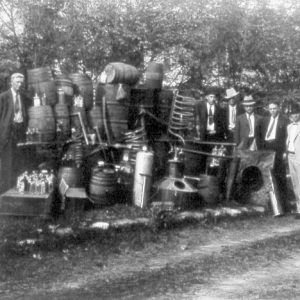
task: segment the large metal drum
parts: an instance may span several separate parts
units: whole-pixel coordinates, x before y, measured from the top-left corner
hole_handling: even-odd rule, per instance
[[[163,64],[154,62],[150,62],[147,67],[145,74],[145,83],[146,87],[153,89],[160,89],[162,88],[163,76]]]
[[[58,171],[58,176],[57,174],[58,180],[58,184],[60,184],[62,179],[66,182],[69,187],[81,187],[82,185],[82,178],[81,169],[74,166],[61,166]]]

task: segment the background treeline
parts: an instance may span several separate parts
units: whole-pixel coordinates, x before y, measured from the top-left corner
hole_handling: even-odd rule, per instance
[[[298,89],[300,80],[300,1],[284,0],[281,6],[273,7],[269,0],[145,0],[0,0],[0,67],[1,89],[8,74],[15,69],[24,70],[44,66],[58,67],[64,72],[87,71],[95,79],[109,62],[120,61],[132,64],[143,72],[149,60],[164,62],[167,84],[188,88],[201,88],[205,86],[213,85],[225,88],[232,85],[239,88],[249,88],[267,92],[280,90],[286,94],[291,93]]]

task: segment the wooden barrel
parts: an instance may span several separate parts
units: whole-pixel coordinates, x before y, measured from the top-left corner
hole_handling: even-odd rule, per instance
[[[96,206],[104,206],[111,205],[115,203],[118,190],[117,177],[116,170],[109,168],[105,168],[94,171],[91,177],[89,185],[89,196],[94,202]]]
[[[162,88],[163,76],[163,64],[154,62],[150,62],[147,67],[145,74],[145,83],[146,87],[153,89],[160,89]]]
[[[59,103],[55,105],[54,110],[55,117],[56,123],[56,136],[58,140],[65,140],[69,138],[70,136],[71,130],[70,117],[69,110],[69,106],[65,104],[59,104]]]
[[[200,181],[197,187],[199,191],[199,195],[203,201],[207,203],[208,204],[215,204],[218,202],[220,190],[219,185],[219,181],[217,177],[215,176],[208,175],[204,174],[200,174]]]
[[[39,134],[39,137],[40,141],[45,142],[53,141],[55,139],[56,133],[56,125],[52,107],[48,105],[44,105],[46,106],[33,106],[28,109],[28,114],[29,118],[28,123],[28,128],[38,130]]]
[[[82,107],[72,106],[70,108],[70,112],[71,128],[75,128],[81,130],[81,126],[80,122],[79,117],[73,114],[80,113],[82,120],[83,123],[87,128],[88,124],[88,123],[86,111],[86,107]]]
[[[88,108],[92,107],[93,103],[93,84],[91,79],[88,75],[80,73],[70,73],[69,76],[73,83],[74,93],[76,95],[80,94],[83,97],[84,105],[87,109]]]
[[[121,138],[124,132],[128,131],[128,118],[129,102],[127,99],[117,100],[116,97],[117,90],[117,85],[111,84],[107,84],[103,85],[99,84],[96,90],[96,103],[98,107],[95,117],[100,117],[99,128],[100,133],[104,138],[107,137],[107,132],[112,140],[117,140]],[[105,97],[102,97],[104,93]],[[105,100],[105,106],[104,103],[104,98]],[[105,115],[103,114],[105,110]]]
[[[50,67],[40,67],[42,68],[38,68],[27,70],[27,77],[28,91],[31,98],[33,98],[35,94],[38,94],[41,98],[45,93],[47,102],[45,103],[48,105],[55,105],[57,101],[57,93],[56,86]]]
[[[124,83],[130,85],[135,85],[138,81],[140,76],[139,72],[134,66],[120,62],[112,62],[114,63],[110,63],[105,67],[104,72],[106,75],[106,83]]]
[[[61,74],[56,77],[55,80],[57,90],[61,90],[64,92],[66,104],[70,105],[68,106],[72,105],[72,99],[74,94],[73,87],[73,83],[71,79],[65,74]]]
[[[62,179],[63,178],[70,188],[71,187],[81,187],[82,185],[82,183],[81,176],[82,178],[81,169],[74,166],[61,166],[58,171],[58,176],[57,174],[58,180],[58,184],[60,184]]]

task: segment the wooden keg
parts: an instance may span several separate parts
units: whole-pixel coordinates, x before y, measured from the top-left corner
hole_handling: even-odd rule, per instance
[[[55,105],[57,102],[57,94],[56,85],[53,77],[52,72],[50,67],[40,67],[42,68],[38,68],[27,70],[27,80],[29,96],[33,98],[35,94],[37,94],[41,97],[44,93],[46,95],[47,105]]]
[[[76,114],[80,113],[82,120],[83,123],[86,128],[88,125],[87,115],[86,111],[86,107],[82,107],[72,106],[70,108],[70,112],[71,128],[75,128],[81,130],[81,126],[79,118]]]
[[[72,101],[74,93],[73,87],[73,83],[69,76],[65,74],[61,74],[61,75],[56,76],[55,80],[57,91],[61,89],[64,93],[65,97],[65,104],[67,104],[70,106],[72,105]]]
[[[55,139],[56,133],[56,125],[52,107],[50,105],[46,105],[44,106],[33,106],[28,109],[28,114],[29,118],[28,123],[28,128],[30,129],[34,129],[38,131],[39,139],[40,141],[45,142],[53,141]]]
[[[139,80],[140,75],[139,72],[134,66],[120,62],[113,62],[109,64],[105,67],[104,71],[106,75],[106,83],[124,83],[130,85],[135,85]]]
[[[111,205],[115,203],[118,190],[117,174],[115,170],[111,168],[105,168],[96,170],[92,174],[89,185],[89,196],[94,202],[96,206],[106,206]]]

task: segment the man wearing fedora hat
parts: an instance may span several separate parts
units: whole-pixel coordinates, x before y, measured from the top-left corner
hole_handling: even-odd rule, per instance
[[[245,110],[245,113],[237,117],[235,130],[234,137],[234,141],[237,145],[237,149],[244,150],[251,150],[253,151],[262,149],[262,123],[263,117],[255,113],[254,114],[254,110],[256,102],[251,95],[245,95],[241,104],[242,104]]]
[[[234,141],[234,135],[236,124],[236,120],[237,116],[241,115],[244,111],[243,107],[238,103],[239,93],[234,88],[230,88],[226,90],[226,94],[223,98],[228,101],[228,104],[225,109],[226,129],[226,134],[225,132],[226,139],[229,143]]]
[[[299,219],[300,217],[300,108],[299,104],[295,103],[290,107],[289,116],[291,122],[287,128],[287,139],[286,143],[288,162],[290,175],[295,196],[296,204],[296,218]]]

